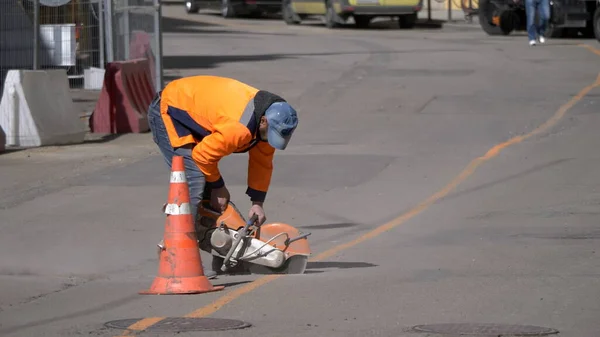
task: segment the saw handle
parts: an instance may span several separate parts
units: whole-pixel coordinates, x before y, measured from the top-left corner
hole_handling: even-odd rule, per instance
[[[257,215],[253,215],[246,223],[244,227],[238,232],[238,235],[232,246],[224,259],[223,264],[221,267],[221,271],[225,272],[227,269],[227,265],[233,254],[233,253],[239,244],[242,239],[246,236],[248,232],[248,228],[252,225],[257,221],[258,217]]]

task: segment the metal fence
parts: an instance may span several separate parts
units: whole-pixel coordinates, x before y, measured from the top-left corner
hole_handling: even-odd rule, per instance
[[[111,7],[107,8],[112,21],[110,24],[115,27],[113,33],[110,37],[113,48],[111,50],[112,54],[108,56],[109,60],[127,60],[139,58],[148,58],[152,66],[151,70],[157,90],[162,86],[162,43],[161,12],[158,0],[113,0],[111,4],[110,1],[106,0]]]
[[[11,69],[42,69],[61,68],[66,70],[72,87],[84,87],[90,89],[101,89],[104,69],[107,62],[128,60],[138,58],[149,58],[153,66],[152,73],[156,89],[162,87],[162,73],[161,58],[162,54],[161,31],[161,10],[159,0],[0,0],[0,91],[2,89],[6,73]]]

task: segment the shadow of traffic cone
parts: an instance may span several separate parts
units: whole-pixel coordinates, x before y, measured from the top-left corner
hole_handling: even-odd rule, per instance
[[[163,209],[167,215],[165,227],[163,243],[160,247],[158,273],[149,290],[139,292],[139,294],[152,294],[156,295],[171,294],[197,294],[222,290],[225,286],[213,286],[204,274],[197,238],[190,209],[189,191],[186,178],[183,157],[175,155],[172,160],[172,164],[168,202]]]

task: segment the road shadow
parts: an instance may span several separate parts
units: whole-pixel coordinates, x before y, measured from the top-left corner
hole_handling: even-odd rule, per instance
[[[304,274],[318,274],[326,271],[322,269],[345,269],[364,268],[375,267],[379,265],[363,262],[330,262],[324,261],[322,262],[308,262]],[[227,274],[228,275],[242,276],[243,275],[297,275],[295,274],[288,274],[263,270],[257,270],[252,273],[246,270],[242,271],[233,271]],[[231,283],[234,285],[236,283]]]
[[[400,28],[397,19],[390,19],[388,20],[383,20],[371,22],[368,27],[363,28],[361,27],[357,27],[353,22],[341,24],[332,30],[342,30],[365,31],[395,31],[393,30],[402,31],[427,30],[438,30],[443,28],[443,24],[447,21],[443,20],[433,19],[430,20],[426,19],[417,19],[414,29],[404,29]],[[314,27],[323,27],[323,29],[327,29],[323,20],[312,18],[302,21],[302,25]]]
[[[213,23],[169,17],[163,16],[162,19],[162,29],[163,33],[213,33],[211,34],[220,33],[230,33],[233,31],[229,30],[206,29],[202,30],[204,28],[224,27],[225,26]]]
[[[0,157],[3,155],[7,155],[9,154],[18,152],[23,151],[28,149],[29,148],[19,147],[7,147],[3,150],[5,151],[0,151]]]
[[[412,50],[390,50],[376,51],[378,50],[347,52],[328,52],[306,53],[274,54],[242,55],[203,55],[193,56],[187,55],[163,56],[163,65],[164,69],[191,69],[214,68],[219,64],[224,63],[247,62],[265,62],[284,59],[293,59],[301,57],[320,56],[330,56],[371,54],[392,54],[421,53],[425,51],[421,49],[416,49]],[[446,48],[437,50],[427,50],[428,53],[437,52],[446,52],[457,51],[457,49],[451,49]],[[166,74],[165,79],[170,80],[175,79],[180,77]]]
[[[245,284],[253,282],[254,281],[241,281],[235,282],[221,283],[215,282],[218,281],[218,276],[213,283],[213,286],[223,286],[227,288],[232,287],[239,285]]]
[[[242,19],[246,21],[282,21],[283,19],[280,13],[264,13],[257,15],[240,15],[235,18],[228,18],[227,21],[236,21],[236,19]],[[210,11],[201,11],[196,15],[204,15],[214,17],[221,17],[220,13],[216,11]]]
[[[237,29],[233,29],[229,26],[211,22],[184,19],[164,16],[162,22],[163,26],[162,29],[163,33],[183,33],[206,34],[220,34],[239,35],[241,34],[249,36],[261,35],[276,36],[296,36],[296,33],[274,32],[263,32],[245,31]],[[192,15],[204,15],[202,14],[189,14]],[[227,19],[231,21],[236,19]]]
[[[164,69],[188,69],[209,68],[213,68],[222,63],[251,62],[266,62],[290,57],[291,56],[280,54],[263,54],[261,55],[209,55],[189,56],[185,55],[177,56],[163,56],[163,65]]]
[[[297,228],[304,229],[310,229],[314,230],[325,229],[331,229],[348,228],[357,226],[360,224],[352,223],[333,223],[331,224],[324,224],[314,225],[304,226],[300,226]]]
[[[324,262],[308,262],[307,266],[307,270],[312,269],[326,269],[330,268],[345,269],[364,268],[373,267],[379,266],[371,263],[361,262]]]
[[[81,142],[70,144],[59,144],[57,145],[51,144],[39,146],[23,147],[6,147],[5,151],[0,151],[0,156],[23,151],[30,150],[47,148],[54,147],[66,148],[80,146],[90,144],[101,144],[111,142],[124,135],[125,134],[102,134],[88,133],[85,139]]]
[[[431,19],[432,20],[426,19],[418,19],[415,27],[422,30],[429,29],[440,29],[444,28],[444,23],[446,22],[445,20]]]
[[[84,140],[83,144],[100,144],[109,142],[115,140],[123,135],[124,134],[98,134],[92,133],[88,135],[86,140]]]

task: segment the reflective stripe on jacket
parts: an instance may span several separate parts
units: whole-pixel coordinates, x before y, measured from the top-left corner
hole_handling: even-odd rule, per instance
[[[213,76],[192,76],[170,82],[161,93],[160,111],[172,146],[179,147],[189,144],[195,144],[191,155],[204,174],[208,185],[213,188],[223,187],[224,181],[217,164],[221,158],[232,153],[249,152],[248,166],[247,193],[253,201],[264,201],[271,179],[273,167],[272,163],[275,150],[268,142],[258,140],[258,130],[260,118],[273,102],[284,101],[281,97],[255,88],[233,79]]]

